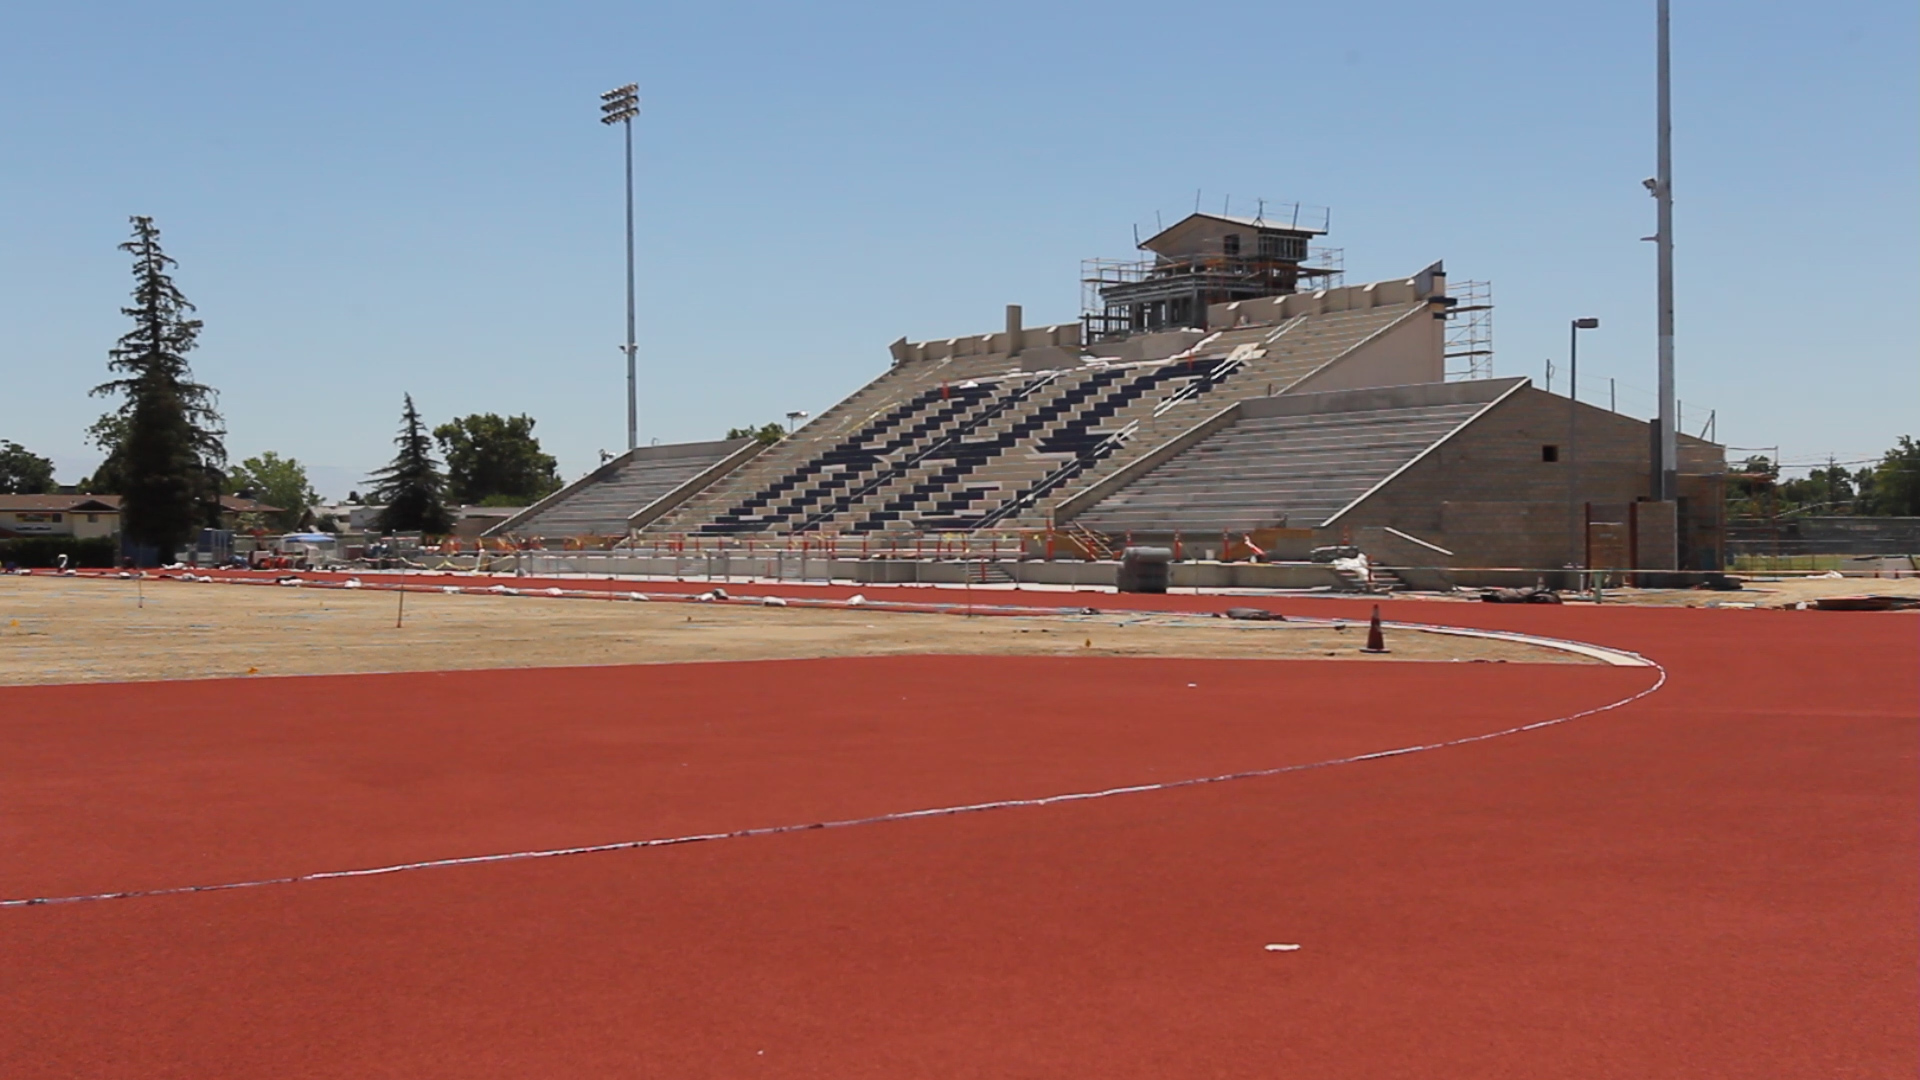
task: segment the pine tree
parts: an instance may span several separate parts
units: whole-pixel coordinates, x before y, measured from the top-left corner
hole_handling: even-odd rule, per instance
[[[94,396],[125,395],[120,407],[94,426],[96,434],[107,430],[118,436],[99,475],[111,477],[122,499],[122,529],[128,540],[156,548],[164,561],[185,543],[197,526],[217,523],[220,470],[226,459],[215,390],[194,380],[185,356],[195,346],[203,322],[188,316],[196,309],[173,284],[167,269],[178,264],[161,250],[160,233],[150,217],[134,216],[134,236],[119,247],[133,256],[133,304],[121,310],[136,324],[110,351],[109,369],[122,376],[93,388]]]
[[[405,398],[401,432],[394,442],[399,449],[391,464],[372,474],[371,502],[385,505],[375,526],[384,532],[417,531],[430,535],[444,535],[452,530],[452,518],[444,503],[445,479],[430,454],[430,438],[409,393]]]

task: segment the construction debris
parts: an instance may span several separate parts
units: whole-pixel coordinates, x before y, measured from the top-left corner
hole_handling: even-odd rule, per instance
[[[1480,598],[1484,601],[1491,603],[1516,603],[1559,604],[1563,602],[1559,595],[1553,590],[1538,586],[1531,586],[1517,589],[1505,588],[1496,588],[1485,591]]]
[[[1284,615],[1261,608],[1241,607],[1228,608],[1224,613],[1224,618],[1249,621],[1285,621]]]
[[[1818,597],[1814,601],[1814,606],[1819,610],[1842,611],[1887,611],[1920,609],[1920,598],[1905,596],[1876,595]]]

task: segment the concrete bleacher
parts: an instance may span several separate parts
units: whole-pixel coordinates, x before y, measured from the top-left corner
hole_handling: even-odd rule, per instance
[[[1430,338],[1435,301],[1402,284],[1395,293],[1360,287],[1253,308],[1266,324],[1233,312],[1237,325],[1078,348],[1060,326],[1038,331],[1045,345],[1022,350],[1016,332],[926,345],[896,345],[897,362],[888,372],[762,455],[643,529],[653,534],[930,531],[1044,527],[1053,505],[1236,402],[1283,393],[1332,378],[1334,385],[1377,385],[1395,372],[1438,373],[1438,351],[1426,358],[1419,344],[1383,361],[1377,343],[1406,327]],[[1370,363],[1385,372],[1342,373]]]
[[[753,445],[751,438],[642,447],[618,456],[582,478],[488,531],[488,535],[533,537],[626,536],[630,516],[689,480]]]
[[[1247,530],[1279,526],[1302,528],[1319,526],[1487,407],[1483,400],[1287,415],[1246,417],[1201,440],[1075,518],[1076,522],[1093,530],[1114,534],[1155,535]]]
[[[1152,396],[1117,415],[1115,427],[1135,425],[1122,442],[1107,447],[1096,458],[1066,463],[1060,473],[1006,499],[1015,509],[993,522],[1002,528],[1038,528],[1047,525],[1052,507],[1062,498],[1117,471],[1215,413],[1238,402],[1293,392],[1356,358],[1362,346],[1401,326],[1417,326],[1430,315],[1425,301],[1412,301],[1373,308],[1300,315],[1276,324],[1235,327],[1203,339],[1189,355],[1165,363],[1175,374],[1190,373],[1185,381],[1170,380],[1168,392]]]

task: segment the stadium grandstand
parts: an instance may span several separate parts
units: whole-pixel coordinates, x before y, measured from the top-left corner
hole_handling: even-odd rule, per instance
[[[1447,320],[1453,305],[1441,262],[1405,278],[1341,286],[1310,243],[1324,228],[1196,212],[1139,244],[1150,257],[1136,263],[1088,262],[1088,309],[1076,323],[1027,328],[1020,307],[1010,305],[1001,331],[941,340],[893,343],[891,368],[772,447],[720,442],[651,447],[628,453],[491,531],[507,537],[754,537],[809,535],[884,537],[1078,528],[1119,537],[1314,529],[1327,541],[1367,519],[1357,501],[1389,505],[1380,487],[1389,479],[1433,487],[1403,521],[1370,522],[1436,552],[1462,543],[1481,564],[1562,565],[1578,556],[1565,516],[1576,499],[1565,471],[1575,446],[1586,446],[1577,502],[1629,503],[1645,490],[1646,425],[1581,405],[1586,441],[1559,435],[1569,404],[1516,379],[1447,383]],[[1527,422],[1481,444],[1475,467],[1438,468],[1468,430],[1490,433],[1525,412]],[[1724,469],[1702,443],[1692,449],[1695,476]],[[1677,550],[1667,563],[1695,561]]]

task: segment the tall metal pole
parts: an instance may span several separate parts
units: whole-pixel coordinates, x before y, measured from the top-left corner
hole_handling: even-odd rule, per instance
[[[1657,59],[1658,162],[1654,189],[1658,210],[1656,241],[1658,256],[1658,440],[1660,460],[1655,463],[1654,494],[1659,500],[1668,501],[1677,498],[1677,452],[1674,359],[1673,239],[1669,22],[1669,0],[1657,0]]]
[[[1569,335],[1569,408],[1568,441],[1565,458],[1568,468],[1568,493],[1569,565],[1584,568],[1585,546],[1579,512],[1579,467],[1580,457],[1577,439],[1577,419],[1579,406],[1577,398],[1577,345],[1579,332],[1584,329],[1595,329],[1600,326],[1597,318],[1587,317],[1571,319]]]
[[[638,447],[638,413],[637,408],[635,268],[633,156],[632,115],[628,115],[623,122],[625,139],[626,317],[626,342],[625,346],[627,389],[627,444],[630,451]]]
[[[627,393],[627,443],[629,451],[638,447],[638,417],[637,400],[634,223],[633,144],[632,121],[639,111],[637,84],[628,84],[602,94],[601,121],[608,125],[619,123],[624,127],[625,155],[625,185],[626,299],[627,304],[626,339],[622,349],[626,357]]]
[[[1569,388],[1568,443],[1566,450],[1568,474],[1567,507],[1569,538],[1568,566],[1581,566],[1583,546],[1580,541],[1579,530],[1576,524],[1578,517],[1578,477],[1577,426],[1578,405],[1577,396],[1577,349],[1579,320],[1570,321],[1569,338]]]

